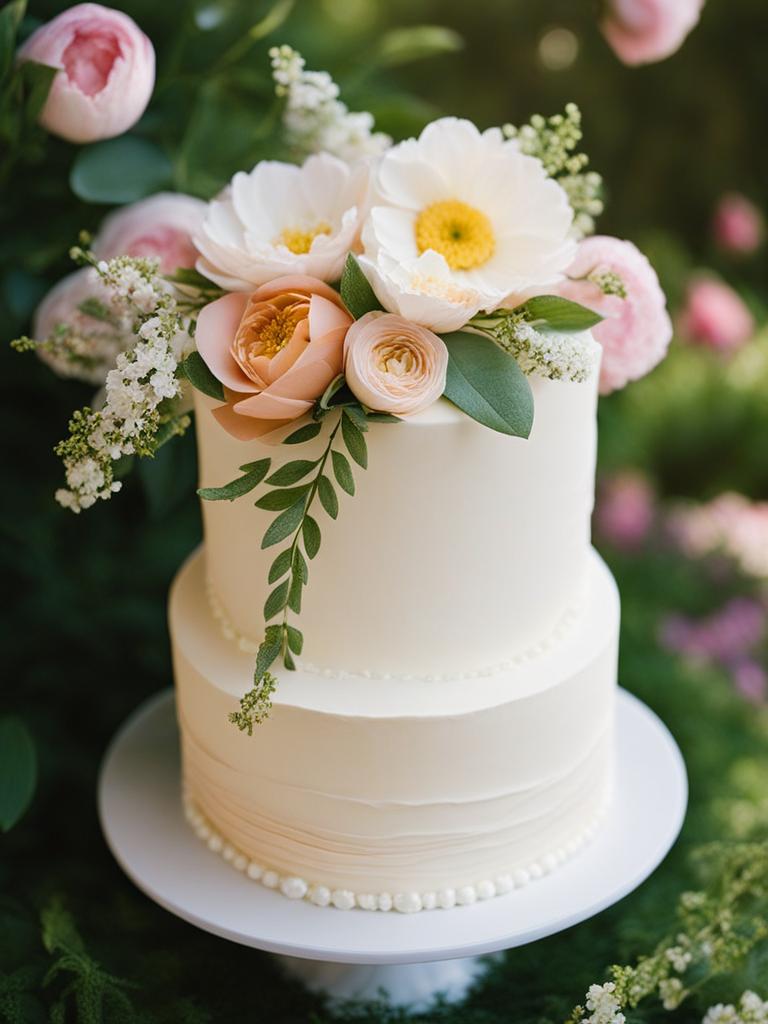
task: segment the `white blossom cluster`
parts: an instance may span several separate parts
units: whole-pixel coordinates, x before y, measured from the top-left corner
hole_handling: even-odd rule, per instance
[[[130,325],[121,319],[98,320],[84,314],[76,317],[69,323],[57,325],[50,337],[37,345],[36,349],[41,359],[60,377],[76,379],[95,386],[103,385],[107,370],[114,366],[117,356],[129,345],[132,336]]]
[[[178,377],[178,363],[189,347],[189,338],[183,319],[178,312],[172,291],[157,274],[157,265],[152,261],[121,257],[97,266],[104,283],[112,290],[116,303],[127,311],[132,307],[137,314],[134,329],[138,339],[133,347],[118,355],[115,367],[107,374],[104,405],[100,411],[85,409],[75,415],[70,424],[70,436],[55,449],[64,461],[67,487],[57,490],[55,498],[63,506],[77,513],[110,496],[122,486],[114,477],[114,463],[126,456],[153,454],[157,445],[156,434],[163,421],[172,421],[172,432],[181,432],[187,425],[187,418],[162,417],[160,407],[181,395],[181,384]]]
[[[326,71],[306,71],[304,58],[289,45],[271,48],[270,55],[277,95],[285,99],[283,121],[288,143],[301,155],[325,151],[349,162],[365,157],[378,155],[392,143],[391,138],[383,133],[373,131],[373,116],[368,112],[351,112],[339,98],[339,87]]]
[[[759,995],[752,991],[745,991],[741,997],[738,1007],[731,1004],[717,1004],[709,1008],[703,1019],[702,1024],[768,1024],[768,1001],[763,1001]]]
[[[584,1024],[625,1024],[625,1015],[621,1012],[621,1006],[616,995],[616,986],[612,981],[601,985],[594,984],[588,989],[586,1000],[586,1009],[591,1012],[589,1017],[584,1018]]]
[[[523,372],[529,375],[535,373],[552,380],[583,382],[588,378],[596,365],[599,351],[594,343],[586,342],[582,335],[538,331],[520,315],[508,314],[497,317],[489,332],[494,341],[517,360]]]

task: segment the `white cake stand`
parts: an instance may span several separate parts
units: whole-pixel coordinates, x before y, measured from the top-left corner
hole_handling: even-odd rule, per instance
[[[99,787],[99,808],[103,832],[116,859],[137,886],[168,911],[215,935],[279,955],[284,967],[312,990],[325,992],[337,999],[373,999],[385,993],[392,1004],[424,1010],[439,993],[449,1000],[459,1000],[486,967],[482,955],[529,943],[581,922],[621,899],[648,877],[665,856],[680,831],[687,802],[687,782],[684,764],[676,743],[662,722],[640,701],[622,690],[618,701],[617,780],[614,802],[595,840],[571,860],[546,877],[512,893],[470,906],[408,915],[355,910],[346,912],[291,900],[248,879],[203,845],[186,822],[181,810],[178,742],[172,691],[166,691],[147,701],[129,718],[113,740],[102,765]]]

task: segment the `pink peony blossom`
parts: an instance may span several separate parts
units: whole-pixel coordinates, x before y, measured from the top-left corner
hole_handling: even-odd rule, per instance
[[[176,193],[160,193],[116,210],[107,216],[93,242],[92,249],[97,259],[108,259],[121,255],[150,257],[159,259],[161,273],[173,273],[176,269],[194,267],[198,254],[191,237],[200,229],[207,207],[207,203],[193,197]]]
[[[82,3],[70,8],[37,29],[19,50],[18,59],[39,62],[59,69],[40,115],[40,122],[48,131],[72,142],[83,143],[120,135],[133,125],[143,114],[152,93],[155,77],[155,55],[151,41],[127,15],[98,4]]]
[[[677,51],[690,31],[698,22],[704,0],[607,0],[600,27],[608,43],[622,62],[628,65],[637,65],[661,61]]]
[[[673,333],[670,319],[666,310],[666,301],[655,272],[647,259],[632,243],[607,236],[593,236],[579,243],[575,259],[567,271],[568,279],[558,287],[558,294],[591,308],[606,318],[592,329],[592,334],[603,348],[600,379],[600,393],[607,394],[645,375],[664,358]],[[625,289],[626,297],[604,294],[599,285],[589,278],[606,274],[617,275]]]
[[[400,416],[408,416],[422,411],[434,403],[442,394],[445,388],[448,359],[448,351],[442,339],[429,330],[395,314],[370,311],[351,326],[347,334],[344,347],[345,374],[348,385],[357,399],[372,410]]]
[[[687,290],[684,307],[680,315],[678,325],[681,333],[690,340],[723,352],[731,352],[740,347],[750,339],[755,329],[755,321],[750,311],[737,292],[724,282],[710,277],[700,277],[692,281]]]
[[[307,413],[342,369],[344,340],[352,320],[337,292],[319,279],[297,275],[277,278],[251,293],[231,293],[205,306],[199,314],[195,338],[198,351],[215,377],[224,385],[226,404],[213,410],[213,415],[232,436],[242,440],[250,440],[270,432]]]
[[[640,547],[645,540],[652,526],[655,514],[655,495],[649,480],[640,472],[624,471],[603,482],[599,490],[595,513],[596,528],[603,538],[621,550],[634,550]]]
[[[738,254],[749,254],[760,248],[764,235],[764,221],[760,210],[746,197],[738,192],[724,194],[716,207],[712,227],[715,240],[723,250]]]

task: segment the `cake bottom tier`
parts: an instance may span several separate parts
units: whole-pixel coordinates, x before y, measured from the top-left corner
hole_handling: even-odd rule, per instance
[[[182,568],[171,592],[170,613],[187,816],[200,837],[236,867],[286,895],[336,907],[410,911],[470,903],[521,886],[555,868],[591,837],[610,797],[613,769],[613,735],[619,602],[612,576],[595,554],[590,562],[588,599],[583,614],[568,635],[521,662],[513,671],[461,680],[374,680],[351,674],[281,673],[271,717],[248,737],[226,719],[251,684],[252,658],[223,636],[207,608],[203,552],[199,552]]]

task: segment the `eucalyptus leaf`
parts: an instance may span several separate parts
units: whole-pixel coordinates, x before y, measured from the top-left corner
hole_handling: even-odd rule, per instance
[[[349,252],[345,265],[340,284],[340,290],[343,301],[354,318],[358,319],[367,313],[376,310],[381,310],[381,305],[354,255]]]
[[[334,474],[339,485],[347,494],[354,495],[355,491],[355,484],[353,475],[349,461],[343,453],[332,449],[332,462]]]
[[[33,740],[24,722],[16,716],[6,716],[0,719],[0,831],[7,832],[18,822],[28,808],[33,796],[37,779],[37,758]]]
[[[343,439],[349,453],[352,457],[354,461],[364,469],[367,468],[367,447],[364,435],[352,419],[345,410],[342,416],[342,421],[341,426]]]
[[[130,203],[168,187],[172,184],[172,165],[165,153],[154,143],[134,135],[125,135],[102,141],[83,147],[75,158],[70,174],[70,185],[75,195],[86,202],[117,204]]]
[[[288,645],[290,649],[295,655],[300,656],[303,648],[303,635],[300,630],[292,626],[288,625],[286,627]]]
[[[221,383],[210,370],[200,354],[196,351],[191,353],[181,364],[181,368],[185,376],[195,388],[207,396],[221,401],[225,400],[224,390]]]
[[[309,576],[308,566],[298,545],[297,545],[295,549],[292,568],[293,573],[299,576],[304,584],[307,584]]]
[[[260,646],[257,653],[254,673],[255,681],[259,680],[279,656],[282,648],[282,628],[279,624],[266,627],[264,640]]]
[[[540,330],[551,330],[567,333],[572,333],[587,330],[604,320],[601,315],[590,309],[568,299],[551,295],[542,295],[530,299],[517,309],[525,311],[531,322]]]
[[[346,409],[347,415],[352,419],[361,432],[367,432],[369,428],[368,418],[361,406],[357,404],[351,404]]]
[[[264,459],[251,464],[251,469],[238,478],[220,487],[201,488],[196,492],[202,499],[211,501],[220,500],[227,500],[231,501],[253,490],[265,477],[269,469],[271,459]]]
[[[287,547],[284,551],[280,552],[271,565],[268,576],[268,583],[273,584],[287,573],[291,568],[291,549]]]
[[[451,53],[461,50],[464,44],[460,34],[447,27],[435,25],[417,25],[391,29],[381,35],[377,45],[371,56],[371,63],[381,66],[395,66],[439,55]]]
[[[282,487],[296,483],[313,470],[317,464],[318,460],[295,460],[280,467],[277,471],[267,478],[266,483],[273,486]]]
[[[317,422],[311,422],[301,427],[286,437],[282,443],[287,444],[297,444],[306,442],[315,438],[320,432],[322,428],[321,424]]]
[[[296,667],[295,662],[293,658],[289,649],[285,649],[283,656],[283,663],[285,668],[291,671],[294,671]]]
[[[321,542],[321,534],[319,526],[316,521],[311,515],[307,514],[304,519],[302,527],[302,533],[306,552],[309,559],[313,559],[317,554],[320,548]]]
[[[303,496],[300,500],[277,516],[266,532],[262,541],[261,548],[265,549],[283,540],[296,529],[301,523],[305,508],[306,500]]]
[[[263,612],[265,621],[268,621],[284,609],[286,604],[289,590],[289,580],[285,580],[276,587],[269,595],[265,603]]]
[[[312,484],[306,484],[300,486],[270,491],[255,502],[256,507],[270,511],[275,511],[289,508],[291,506],[307,494]]]
[[[301,604],[303,584],[300,576],[296,575],[291,578],[288,599],[288,606],[297,616],[301,611]]]
[[[512,356],[504,352],[487,338],[464,332],[456,332],[442,337],[449,351],[449,358],[445,394],[447,398],[478,422],[501,433],[525,438],[529,436],[533,421],[533,398],[528,380]]]
[[[318,496],[323,507],[329,516],[334,520],[338,517],[339,508],[338,499],[334,489],[333,485],[328,477],[324,475],[318,480]]]

